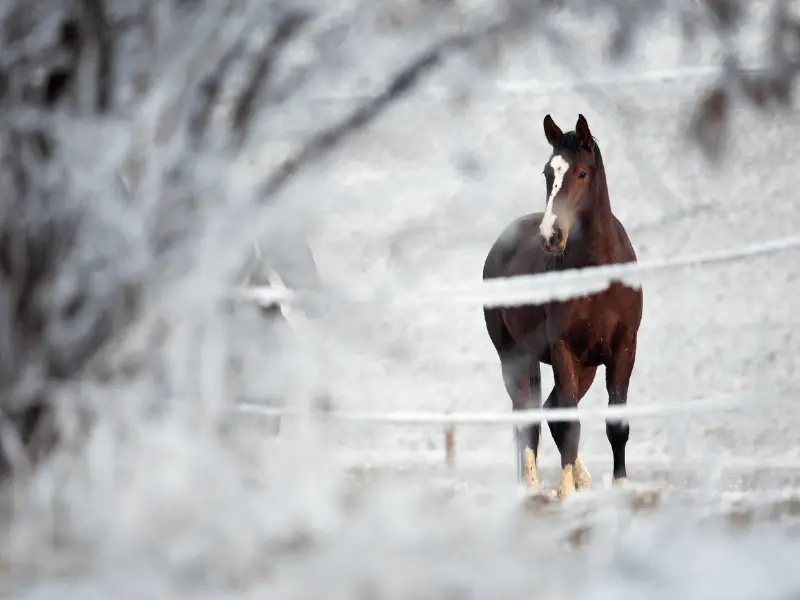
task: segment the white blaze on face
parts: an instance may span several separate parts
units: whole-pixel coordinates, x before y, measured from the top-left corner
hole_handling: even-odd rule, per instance
[[[544,215],[540,227],[540,233],[547,241],[553,233],[553,229],[556,219],[553,206],[554,200],[562,185],[565,177],[569,170],[570,166],[568,162],[560,155],[554,155],[548,163],[553,170],[553,182],[551,192],[548,198]]]

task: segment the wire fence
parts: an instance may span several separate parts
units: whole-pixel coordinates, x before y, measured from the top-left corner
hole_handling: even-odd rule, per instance
[[[638,72],[615,72],[604,75],[576,79],[554,80],[539,80],[531,78],[495,81],[492,85],[493,89],[504,94],[519,95],[542,95],[587,89],[662,84],[677,82],[698,81],[712,79],[721,73],[720,65],[701,65],[701,66],[646,70]],[[353,92],[353,86],[344,86],[341,91],[334,90],[324,94],[314,96],[312,100],[318,102],[346,102],[372,98],[372,92]],[[451,97],[453,92],[451,88],[443,86],[431,86],[415,94],[415,98],[427,100],[442,100]],[[752,66],[743,70],[752,73],[761,70]]]
[[[649,276],[667,271],[722,265],[800,249],[800,235],[791,235],[759,243],[675,257],[662,257],[630,263],[481,281],[473,281],[432,289],[394,290],[378,291],[367,294],[348,293],[345,298],[331,298],[351,308],[361,303],[383,306],[430,304],[450,305],[461,304],[489,307],[532,305],[565,300],[600,292],[616,282],[637,287]],[[396,426],[438,426],[443,428],[445,457],[449,465],[454,461],[456,426],[521,426],[550,420],[573,421],[588,419],[626,419],[680,416],[697,413],[740,410],[756,403],[760,406],[785,404],[786,398],[797,396],[800,389],[787,389],[758,394],[745,394],[698,398],[690,401],[634,406],[470,413],[418,411],[313,411],[316,417],[329,422],[341,421]],[[613,86],[644,85],[713,78],[720,74],[720,66],[698,66],[629,73],[616,73],[577,80],[553,81],[520,80],[496,82],[493,87],[502,94],[545,95],[567,91],[600,90]],[[277,285],[240,288],[233,291],[234,298],[266,307],[280,306],[286,315],[290,306],[325,295],[325,291],[295,290],[286,288],[279,280]],[[291,407],[277,407],[241,401],[234,409],[243,414],[275,418],[308,416],[308,412]],[[369,93],[333,92],[314,99],[322,101],[344,101],[368,97]],[[420,94],[425,98],[447,97],[450,89],[429,87]]]
[[[349,297],[350,302],[380,303],[386,305],[400,305],[426,303],[441,303],[448,304],[465,303],[493,307],[541,304],[554,301],[562,301],[602,291],[615,282],[639,287],[641,277],[662,271],[730,263],[749,258],[759,257],[800,248],[800,235],[792,235],[755,244],[670,258],[662,257],[644,261],[505,278],[498,278],[429,290],[422,289],[398,295],[396,291]],[[280,286],[257,286],[235,290],[235,297],[267,307],[298,302],[306,296],[314,296],[320,292],[293,290]]]
[[[756,244],[672,258],[661,258],[639,262],[497,279],[442,288],[426,293],[422,291],[400,298],[395,297],[389,301],[401,304],[407,302],[465,303],[499,306],[538,304],[577,297],[601,291],[615,281],[639,286],[641,277],[666,270],[723,264],[800,248],[800,234]],[[636,406],[611,406],[595,408],[559,408],[501,412],[461,412],[348,411],[334,410],[312,411],[322,421],[368,423],[372,425],[411,426],[439,426],[443,428],[444,461],[449,467],[455,464],[456,428],[460,426],[522,426],[545,421],[577,421],[585,419],[627,419],[679,416],[691,414],[737,410],[757,404],[761,410],[770,405],[785,405],[787,397],[800,397],[800,389],[791,388],[756,394],[723,395],[686,401]],[[240,298],[264,306],[289,305],[297,301],[303,294],[280,285],[237,290]],[[291,407],[276,407],[250,402],[239,402],[235,408],[239,413],[274,418],[309,416],[310,412]],[[378,294],[372,297],[360,297],[361,302],[388,302],[385,296]]]
[[[276,407],[250,402],[239,402],[236,406],[239,412],[266,417],[289,417],[302,418],[312,414],[322,420],[343,421],[372,424],[409,426],[414,425],[467,426],[522,426],[549,421],[579,421],[584,419],[599,418],[611,420],[656,417],[691,413],[716,412],[734,410],[757,403],[761,408],[784,403],[786,397],[800,394],[800,388],[789,388],[766,395],[751,393],[722,395],[691,400],[641,406],[612,406],[592,408],[558,408],[523,410],[499,413],[491,412],[372,411],[330,410],[305,411],[292,407]]]

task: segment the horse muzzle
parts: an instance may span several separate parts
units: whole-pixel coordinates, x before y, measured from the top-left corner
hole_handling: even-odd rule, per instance
[[[568,233],[558,226],[554,226],[549,236],[542,236],[542,244],[545,251],[550,254],[555,255],[559,255],[563,253],[566,247]]]

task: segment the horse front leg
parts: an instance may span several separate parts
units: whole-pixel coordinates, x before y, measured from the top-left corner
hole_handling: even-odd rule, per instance
[[[557,492],[558,499],[563,499],[572,494],[576,488],[576,477],[579,471],[577,466],[581,426],[579,421],[549,421],[550,430],[561,454],[561,477]],[[574,359],[565,342],[561,341],[553,345],[551,349],[551,361],[554,375],[556,408],[576,408],[580,398],[580,378],[581,368],[578,362]]]
[[[579,451],[577,457],[575,464],[574,480],[576,489],[589,489],[591,486],[591,475],[582,460]],[[597,367],[582,367],[579,374],[579,391],[578,396],[579,400],[583,398],[590,388],[596,375]],[[554,387],[544,404],[545,409],[555,408],[557,405],[557,391]],[[550,428],[551,434],[560,453],[562,445],[558,430],[554,431],[553,425],[549,424]]]
[[[620,344],[612,360],[606,367],[606,385],[609,398],[609,406],[626,406],[630,379],[634,366],[636,350],[636,336],[631,336]],[[626,445],[629,439],[630,427],[627,419],[606,419],[606,426],[607,438],[611,446],[613,458],[613,472],[614,484],[621,484],[627,482],[626,461]]]
[[[591,485],[591,475],[581,459],[580,452],[578,453],[575,465],[575,485],[577,489],[589,489]],[[584,367],[580,370],[579,377],[579,389],[578,398],[579,402],[585,396],[592,384],[596,375],[597,367]]]

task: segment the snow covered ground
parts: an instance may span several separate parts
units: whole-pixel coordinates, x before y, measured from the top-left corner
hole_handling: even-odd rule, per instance
[[[660,50],[619,69],[623,81],[592,90],[563,88],[576,75],[558,64],[545,45],[532,42],[527,50],[507,57],[497,82],[473,83],[474,95],[467,107],[430,99],[408,100],[341,152],[323,171],[326,202],[335,213],[322,215],[314,246],[321,272],[344,287],[435,286],[479,280],[486,252],[503,227],[519,214],[542,209],[544,188],[540,172],[549,154],[540,123],[548,111],[563,128],[572,128],[579,112],[585,114],[606,158],[613,209],[630,233],[640,259],[736,247],[796,233],[800,217],[794,195],[799,180],[794,171],[798,124],[783,115],[768,123],[744,109],[735,114],[736,133],[726,169],[712,172],[682,137],[690,105],[711,78],[647,82],[648,72],[713,63],[714,55],[684,61],[668,40],[657,45]],[[797,377],[798,317],[792,313],[797,293],[796,251],[725,266],[665,273],[645,287],[645,311],[629,403],[639,405],[754,390],[768,399],[770,389],[791,386]],[[347,351],[362,354],[338,356],[331,383],[342,407],[405,410],[506,410],[510,404],[503,389],[496,357],[485,331],[480,307],[443,304],[405,312],[375,305],[338,317],[335,327]],[[691,455],[797,457],[793,420],[773,407],[753,405],[749,411],[730,415],[699,415],[682,421],[673,440],[665,423],[657,419],[635,423],[629,447],[630,458],[673,455],[678,451]],[[370,428],[349,431],[340,443],[360,451],[421,450],[440,443],[438,430]],[[460,432],[460,447],[478,454],[507,452],[510,433],[501,429],[474,428]],[[609,468],[610,454],[602,422],[584,424],[582,446],[597,468]],[[588,48],[575,59],[592,79],[613,79],[609,67],[594,64],[596,54]],[[581,406],[607,402],[601,374]],[[547,435],[543,460],[557,459]],[[524,92],[501,91],[513,84],[531,84]],[[477,165],[468,175],[458,169],[465,161]],[[299,195],[320,184],[312,181],[295,192]],[[551,384],[549,369],[545,369],[545,390]],[[431,89],[449,77],[431,80]],[[541,82],[541,92],[530,82]]]
[[[537,505],[514,488],[510,428],[460,427],[456,476],[441,471],[441,428],[344,425],[293,431],[278,446],[260,439],[254,419],[234,430],[236,452],[226,448],[212,432],[186,419],[150,425],[116,446],[114,426],[102,427],[84,465],[58,465],[22,496],[15,516],[21,524],[7,535],[0,562],[8,597],[23,598],[340,598],[594,598],[778,599],[800,594],[797,527],[800,451],[796,397],[772,398],[769,391],[795,385],[800,352],[798,250],[720,267],[666,273],[646,285],[644,316],[629,403],[636,406],[746,391],[764,399],[738,412],[633,420],[628,452],[633,491],[604,489],[612,461],[602,421],[583,422],[581,450],[597,488],[562,505]],[[280,207],[313,215],[310,239],[322,277],[345,290],[402,289],[477,281],[491,242],[513,217],[543,207],[542,167],[549,154],[540,123],[548,111],[565,131],[584,113],[605,155],[613,209],[626,226],[641,259],[738,246],[796,233],[800,224],[798,159],[800,123],[785,114],[766,119],[743,109],[735,113],[736,134],[724,169],[712,171],[682,137],[688,110],[708,78],[654,80],[637,74],[715,63],[717,50],[709,40],[693,55],[683,55],[668,26],[651,28],[636,60],[611,68],[600,57],[604,28],[582,29],[566,16],[560,26],[581,35],[573,53],[555,52],[536,38],[504,55],[497,73],[480,72],[457,61],[286,191]],[[479,307],[441,304],[406,312],[374,304],[298,325],[302,351],[317,342],[323,359],[317,382],[330,391],[337,407],[375,410],[502,411],[511,409]],[[289,143],[309,130],[308,113],[282,118],[270,139]],[[558,456],[547,431],[541,443],[545,485],[555,486]],[[345,110],[347,98],[316,102],[317,119]],[[602,373],[581,406],[605,404]],[[49,501],[56,487],[70,509],[63,516]],[[353,479],[344,466],[382,465]],[[578,74],[605,81],[593,86],[570,86]],[[362,70],[371,82],[381,75],[378,58]],[[545,390],[553,381],[545,368]]]

